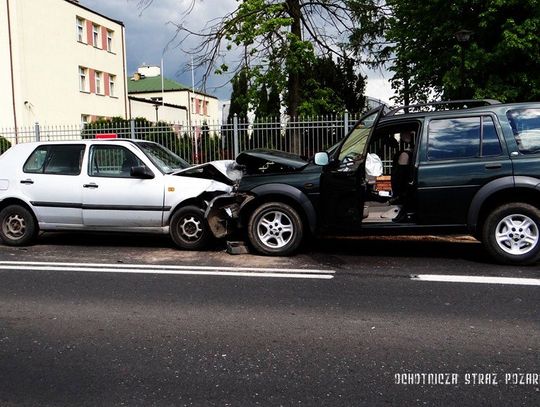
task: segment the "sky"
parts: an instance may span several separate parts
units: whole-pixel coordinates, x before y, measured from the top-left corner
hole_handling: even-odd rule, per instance
[[[164,76],[177,81],[187,86],[192,84],[191,72],[189,68],[191,57],[178,48],[170,47],[166,49],[167,45],[174,36],[176,29],[173,23],[178,23],[192,0],[155,0],[146,8],[140,7],[150,0],[78,0],[81,4],[97,12],[124,23],[126,34],[126,49],[128,75],[134,73],[140,65],[146,64],[159,66],[163,55],[164,65]],[[189,28],[196,30],[215,18],[223,16],[234,8],[237,0],[195,0],[195,7],[191,12],[187,21]],[[364,70],[363,74],[368,75],[368,80],[366,92],[368,96],[374,97],[388,102],[393,94],[388,81],[389,73],[380,70],[376,71]],[[224,101],[230,99],[230,76],[214,75],[207,82],[206,91]],[[203,73],[201,68],[194,71],[195,83],[200,82]]]

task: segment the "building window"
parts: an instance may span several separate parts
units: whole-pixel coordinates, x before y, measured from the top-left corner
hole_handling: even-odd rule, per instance
[[[85,114],[82,114],[81,117],[81,123],[82,127],[83,127],[90,122],[90,116]]]
[[[78,17],[77,16],[76,21],[77,39],[79,42],[83,42],[84,36],[84,20]]]
[[[102,94],[102,90],[101,86],[102,82],[102,73],[98,71],[96,71],[95,74],[95,90],[96,94]]]
[[[110,52],[112,52],[112,46],[113,36],[113,32],[109,30],[107,30],[107,50]]]
[[[94,24],[93,27],[93,44],[96,48],[98,46],[99,42],[99,26]]]
[[[109,88],[110,96],[115,96],[115,82],[116,76],[114,75],[109,75]]]
[[[81,92],[87,92],[87,69],[79,66],[79,88]]]

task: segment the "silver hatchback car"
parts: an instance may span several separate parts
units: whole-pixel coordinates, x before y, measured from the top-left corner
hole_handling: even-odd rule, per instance
[[[84,140],[64,142],[40,142],[15,145],[0,156],[0,239],[7,245],[19,246],[31,243],[39,231],[57,231],[64,230],[169,233],[177,246],[186,249],[199,249],[204,247],[211,235],[204,217],[204,212],[209,201],[217,195],[230,192],[235,180],[240,174],[235,170],[233,161],[218,161],[197,166],[191,166],[181,158],[157,143],[125,139],[109,140]]]

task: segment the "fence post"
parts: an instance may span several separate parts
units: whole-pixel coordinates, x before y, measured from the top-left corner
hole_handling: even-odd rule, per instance
[[[135,119],[131,118],[130,121],[130,135],[131,139],[135,139]]]
[[[39,122],[35,122],[34,130],[35,132],[35,141],[38,142],[40,141],[40,127]]]
[[[349,114],[348,110],[345,110],[344,115],[344,136],[347,135],[347,134],[349,130]]]
[[[233,130],[234,150],[234,159],[239,153],[239,141],[238,122],[238,117],[236,113],[235,112],[233,119]]]

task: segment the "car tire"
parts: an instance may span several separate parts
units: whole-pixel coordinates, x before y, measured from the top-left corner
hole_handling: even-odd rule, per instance
[[[483,226],[482,241],[487,250],[495,260],[503,264],[522,265],[532,264],[538,260],[540,256],[540,210],[532,205],[524,203],[510,203],[501,206],[493,210],[487,217]]]
[[[24,207],[19,205],[10,205],[0,211],[0,238],[5,245],[12,246],[24,246],[30,244],[36,237],[38,230],[35,219],[30,211]]]
[[[260,206],[254,211],[250,217],[248,225],[248,237],[251,244],[257,252],[266,255],[283,256],[288,255],[297,250],[301,243],[303,238],[303,225],[301,217],[295,209],[289,205],[279,202],[269,202]]]
[[[172,239],[177,246],[183,249],[190,250],[200,250],[206,247],[211,237],[209,228],[206,221],[203,210],[196,206],[187,206],[180,209],[173,214],[170,223],[170,234]]]

